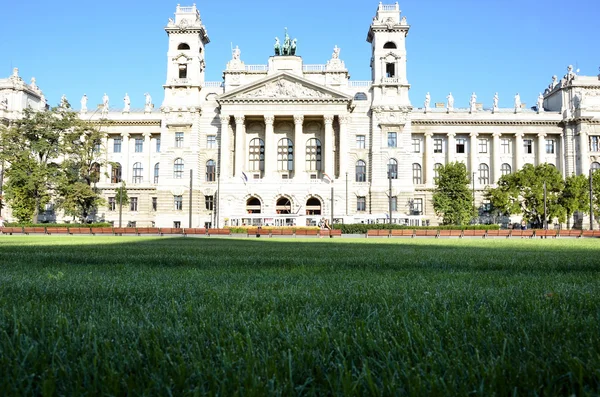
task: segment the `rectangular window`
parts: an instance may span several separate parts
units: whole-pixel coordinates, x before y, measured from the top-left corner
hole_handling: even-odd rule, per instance
[[[205,206],[206,210],[212,211],[214,207],[214,196],[210,195],[205,195]]]
[[[481,139],[478,141],[479,147],[479,153],[488,153],[488,140],[486,139]]]
[[[441,139],[438,138],[434,139],[434,153],[443,153],[443,140]]]
[[[523,140],[524,152],[526,154],[532,154],[533,152],[533,141],[530,139],[525,139]]]
[[[130,211],[138,211],[138,198],[136,197],[131,197],[130,200]]]
[[[548,140],[547,138],[546,143],[546,153],[549,154],[554,154],[555,152],[555,141],[553,140]]]
[[[393,148],[397,147],[397,133],[395,132],[388,132],[388,147]]]
[[[423,213],[423,199],[421,198],[415,198],[413,201],[413,207],[412,214],[415,215],[422,215]]]
[[[502,139],[501,143],[502,151],[503,154],[510,154],[510,139]]]
[[[116,204],[115,197],[109,197],[108,200],[108,210],[111,211],[115,211],[116,209]]]
[[[207,138],[207,148],[211,149],[215,149],[217,147],[216,144],[216,135],[208,135]]]
[[[421,140],[418,138],[413,138],[412,141],[413,153],[421,153]]]
[[[94,143],[93,153],[96,154],[100,153],[101,151],[101,141],[99,140],[95,140]]]
[[[157,211],[157,197],[152,197],[152,211]]]
[[[393,211],[397,211],[397,196],[393,196],[391,199],[391,210]]]
[[[462,138],[458,138],[457,140],[456,138],[456,153],[459,154],[464,154],[465,152],[466,144],[466,140]]]
[[[357,149],[365,149],[366,147],[365,135],[357,135],[356,137],[356,141]]]
[[[183,203],[181,194],[176,196],[174,196],[174,208],[176,211],[180,211],[183,210]]]
[[[183,143],[184,133],[182,132],[176,132],[175,135],[175,147],[179,148],[183,147]]]
[[[143,142],[144,142],[143,138],[136,138],[135,141],[135,152],[138,153],[142,153],[143,151]]]
[[[119,136],[119,138],[114,138],[113,141],[113,152],[116,153],[120,153],[121,151],[122,140]]]
[[[357,197],[357,211],[366,211],[366,197],[362,196],[358,196],[360,197]]]
[[[600,136],[590,136],[590,151],[593,152],[599,152],[600,150]]]
[[[159,153],[161,152],[161,138],[156,138],[156,152]]]
[[[181,229],[181,222],[179,221],[174,221],[173,224],[173,228],[179,229],[180,227]]]

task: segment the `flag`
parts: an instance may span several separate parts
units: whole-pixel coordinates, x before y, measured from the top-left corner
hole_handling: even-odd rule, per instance
[[[334,180],[325,173],[323,173],[323,181],[328,184],[332,183],[333,181]]]
[[[245,185],[248,181],[248,178],[246,174],[243,172],[241,172],[242,176],[241,174],[241,178],[243,181]]]

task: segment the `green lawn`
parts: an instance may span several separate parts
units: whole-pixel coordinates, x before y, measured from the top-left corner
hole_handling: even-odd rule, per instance
[[[315,239],[226,239],[188,238],[0,236],[0,395],[92,395],[179,395],[192,394],[247,395],[279,394],[284,395],[345,394],[352,395],[597,395],[600,391],[600,241],[596,239],[521,240]]]

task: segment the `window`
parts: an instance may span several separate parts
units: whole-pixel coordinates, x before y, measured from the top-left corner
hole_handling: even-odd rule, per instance
[[[214,196],[212,195],[206,195],[204,196],[205,200],[205,206],[206,210],[212,211],[214,208]]]
[[[281,198],[276,201],[276,213],[279,214],[291,214],[292,212],[292,206],[291,202],[288,198],[284,197]]]
[[[136,197],[131,197],[130,200],[130,211],[137,211],[138,209],[138,198]]]
[[[143,179],[143,168],[142,163],[138,162],[135,162],[133,166],[133,176],[132,180],[133,184],[142,183]]]
[[[95,140],[94,142],[93,153],[95,154],[99,154],[101,151],[101,141],[99,140]]]
[[[486,139],[479,139],[478,143],[479,147],[479,153],[488,153],[488,140]]]
[[[395,132],[388,132],[388,147],[393,148],[397,147],[397,133]]]
[[[413,153],[421,153],[421,140],[418,138],[414,138],[413,137],[412,142]]]
[[[206,164],[206,181],[209,182],[214,182],[216,179],[216,164],[214,160],[208,160]]]
[[[211,149],[215,149],[217,147],[216,144],[216,135],[208,135],[207,138],[207,148]]]
[[[437,164],[434,164],[434,178],[439,178],[439,173],[441,168],[443,168],[443,164],[439,163],[435,163]]]
[[[358,196],[357,199],[357,211],[366,211],[366,197],[364,196]]]
[[[287,138],[279,139],[278,146],[278,171],[293,171],[293,161],[294,157],[293,152],[293,141]]]
[[[182,196],[180,195],[175,195],[174,198],[174,210],[178,211],[182,211],[183,209],[183,205]]]
[[[487,164],[481,163],[483,164],[480,164],[478,169],[479,171],[479,183],[482,184],[489,184],[489,167]]]
[[[365,149],[366,147],[365,135],[357,135],[356,138],[356,143],[357,149]]]
[[[190,46],[186,43],[180,43],[177,48],[179,50],[190,50]]]
[[[156,163],[154,167],[154,181],[153,179],[154,184],[158,184],[159,180],[159,163]]]
[[[546,153],[549,154],[554,154],[555,152],[555,141],[553,140],[548,140],[547,138],[546,143]]]
[[[533,152],[533,141],[530,139],[525,139],[523,140],[524,152],[526,154],[532,154]]]
[[[363,160],[359,160],[356,164],[355,169],[356,176],[355,178],[356,182],[366,182],[366,164]]]
[[[183,178],[184,166],[184,162],[181,158],[177,158],[174,162],[174,178],[177,179],[181,179]]]
[[[161,138],[156,138],[156,152],[159,153],[161,152]]]
[[[434,153],[443,153],[443,140],[439,138],[435,138],[437,139],[434,139]]]
[[[116,153],[120,153],[121,151],[122,142],[122,138],[118,137],[113,139],[113,152]]]
[[[185,64],[180,64],[179,67],[179,77],[180,79],[184,79],[187,78],[187,65]]]
[[[462,138],[457,138],[456,141],[456,152],[457,154],[461,154],[465,153],[466,144],[466,140]]]
[[[397,47],[395,43],[393,42],[386,42],[383,47],[385,49],[396,49]]]
[[[392,78],[396,77],[395,74],[395,64],[393,63],[386,63],[386,77],[388,78]]]
[[[321,169],[322,160],[321,143],[319,139],[313,138],[308,140],[306,148],[306,171],[320,171]]]
[[[387,175],[388,179],[397,179],[398,175],[398,165],[397,160],[391,158],[388,162],[388,171]]]
[[[181,221],[174,221],[173,224],[173,228],[177,229],[181,228]]]
[[[503,176],[511,174],[511,167],[509,164],[505,163],[501,165],[501,175]]]
[[[108,200],[108,211],[115,211],[116,209],[116,204],[115,197],[109,197]]]
[[[397,211],[397,196],[393,196],[392,198],[391,196],[391,210],[393,211]]]
[[[595,152],[596,152],[600,151],[600,136],[590,136],[590,151]]]
[[[250,214],[255,213],[261,213],[261,202],[258,198],[254,197],[252,197],[247,200],[246,207],[246,212]]]
[[[135,151],[136,153],[140,153],[143,152],[143,138],[136,138],[135,141]]]
[[[412,210],[412,214],[415,215],[422,215],[423,213],[423,199],[421,198],[415,198],[412,203],[413,207]]]
[[[416,163],[415,162],[412,166],[413,174],[413,184],[421,184],[422,182],[422,169],[420,164]]]
[[[122,178],[122,172],[120,163],[115,163],[112,165],[111,176],[111,183],[117,183],[121,182]]]
[[[505,154],[510,154],[510,146],[511,140],[509,139],[502,139],[501,141],[502,153]]]
[[[157,197],[152,197],[152,211],[157,211]]]
[[[177,148],[181,148],[183,147],[184,133],[182,132],[175,132],[175,147]]]
[[[259,138],[255,138],[250,141],[249,150],[249,165],[251,171],[264,171],[264,164],[265,152],[264,141]]]
[[[368,99],[367,95],[363,92],[359,92],[355,94],[354,99],[354,100],[359,101],[364,101],[368,100]]]

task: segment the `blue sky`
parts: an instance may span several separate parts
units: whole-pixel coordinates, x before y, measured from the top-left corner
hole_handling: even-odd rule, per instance
[[[538,94],[550,83],[552,75],[564,76],[568,64],[576,65],[584,75],[597,75],[600,64],[600,41],[597,29],[600,4],[597,0],[583,0],[573,3],[552,0],[536,1],[508,0],[407,0],[400,2],[400,8],[411,26],[407,42],[408,78],[412,86],[410,95],[413,106],[421,107],[426,92],[430,91],[432,102],[444,102],[449,91],[455,96],[455,106],[467,107],[471,92],[476,91],[479,101],[489,108],[495,91],[499,93],[501,107],[511,107],[514,93],[519,92],[523,101],[533,107]],[[155,0],[49,1],[30,0],[26,1],[7,1],[2,5],[3,17],[0,27],[0,77],[9,77],[13,66],[19,67],[21,76],[27,81],[34,75],[51,105],[56,105],[64,93],[76,108],[84,92],[90,99],[90,104],[100,103],[104,91],[111,97],[111,106],[121,106],[126,91],[131,98],[133,108],[144,106],[144,92],[150,92],[157,107],[162,103],[166,69],[167,36],[163,28],[175,11],[176,1]],[[283,36],[284,26],[298,41],[298,53],[306,64],[323,64],[330,58],[334,44],[341,48],[340,58],[344,60],[353,80],[370,80],[370,46],[366,41],[367,32],[378,5],[378,0],[320,0],[285,1],[211,0],[197,3],[211,41],[206,49],[207,81],[220,81],[222,72],[231,56],[231,43],[240,47],[245,64],[265,64],[272,51],[275,36]]]

